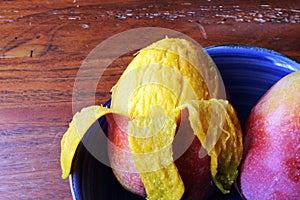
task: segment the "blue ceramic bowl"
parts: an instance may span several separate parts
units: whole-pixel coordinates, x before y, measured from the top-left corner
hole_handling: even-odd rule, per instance
[[[274,51],[262,48],[245,45],[224,45],[209,47],[205,49],[215,62],[220,72],[232,103],[236,110],[242,126],[244,126],[246,120],[252,108],[267,90],[280,79],[284,76],[295,71],[300,70],[300,64],[285,56]],[[143,199],[123,189],[114,176],[111,169],[105,165],[97,161],[86,149],[81,143],[78,148],[73,161],[72,170],[70,177],[70,184],[74,200],[94,200],[140,200]],[[83,139],[85,144],[92,145],[108,159],[107,152],[106,143],[100,140],[99,133],[100,128],[106,132],[107,128],[106,120],[103,116],[90,129]],[[234,187],[229,195],[223,195],[218,193],[210,199],[217,199],[221,200],[230,199],[242,199]],[[109,106],[110,100],[105,104]]]

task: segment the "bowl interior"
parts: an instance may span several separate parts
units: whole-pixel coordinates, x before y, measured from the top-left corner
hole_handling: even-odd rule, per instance
[[[231,101],[236,110],[242,126],[243,127],[252,108],[256,103],[271,86],[284,76],[294,71],[300,70],[300,65],[296,62],[276,52],[257,47],[242,45],[223,45],[221,46],[214,46],[206,48],[206,52],[210,55],[218,67]],[[83,141],[79,146],[73,161],[72,170],[70,177],[70,182],[73,198],[77,200],[89,199],[90,200],[94,199],[127,200],[141,200],[142,198],[127,191],[120,185],[114,176],[110,167],[97,160],[94,156],[90,154],[86,147],[87,144],[93,148],[96,152],[101,152],[102,157],[105,161],[104,163],[108,162],[107,144],[101,137],[99,133],[107,131],[107,124],[104,116],[91,127],[83,139]],[[211,199],[241,199],[234,187],[229,195],[223,195],[218,193]],[[110,100],[105,105],[110,106]]]

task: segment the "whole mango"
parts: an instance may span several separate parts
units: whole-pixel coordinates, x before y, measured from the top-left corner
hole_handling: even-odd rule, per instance
[[[269,90],[259,101],[252,110],[248,119],[245,130],[244,144],[244,148],[239,185],[242,195],[247,199],[300,199],[300,71],[296,71],[284,77],[273,86]]]

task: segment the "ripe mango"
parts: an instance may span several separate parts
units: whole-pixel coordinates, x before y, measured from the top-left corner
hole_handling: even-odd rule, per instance
[[[225,90],[221,85],[222,80],[211,58],[198,46],[187,40],[175,38],[166,38],[154,43],[140,51],[125,70],[117,83],[112,89],[112,95],[111,108],[93,105],[84,109],[75,115],[67,131],[62,139],[61,163],[64,179],[69,175],[73,156],[80,141],[87,130],[100,116],[107,115],[109,126],[109,150],[111,164],[118,180],[126,189],[146,197],[150,200],[163,199],[180,199],[184,196],[191,199],[206,197],[210,195],[215,186],[224,193],[228,193],[238,174],[238,168],[242,154],[242,133],[238,118],[232,105],[226,100],[221,98]],[[188,141],[188,137],[181,137],[182,146],[187,141],[191,142],[189,148],[178,160],[174,158],[178,145],[174,145],[175,138],[186,134],[194,137]],[[185,134],[180,133],[180,124],[187,126]],[[183,114],[183,110],[187,110],[187,114]]]
[[[248,119],[245,130],[244,147],[244,151],[239,182],[240,190],[243,195],[246,199],[300,199],[300,70],[285,76],[274,85],[268,91],[259,101],[252,110]]]

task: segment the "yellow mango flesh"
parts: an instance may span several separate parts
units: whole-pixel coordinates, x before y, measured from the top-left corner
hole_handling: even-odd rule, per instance
[[[77,147],[83,135],[95,119],[110,112],[121,114],[130,119],[127,129],[129,146],[138,172],[144,185],[148,199],[180,199],[184,192],[184,186],[172,157],[172,144],[175,134],[177,125],[176,123],[182,109],[188,108],[191,126],[202,145],[211,157],[211,171],[213,179],[216,185],[223,193],[227,193],[237,174],[237,168],[240,161],[242,148],[241,143],[241,131],[237,117],[232,107],[227,101],[214,99],[222,96],[222,89],[221,80],[211,59],[198,47],[187,40],[166,38],[155,43],[141,50],[128,66],[115,86],[112,90],[112,98],[111,109],[103,108],[95,115],[91,109],[92,119],[86,123],[78,120],[88,118],[89,113],[81,112],[82,117],[75,116],[62,141],[62,163],[63,175],[65,179],[70,171],[71,163]],[[210,123],[214,113],[221,113],[218,123]],[[80,133],[73,127],[83,126]]]

